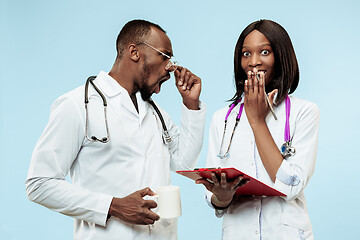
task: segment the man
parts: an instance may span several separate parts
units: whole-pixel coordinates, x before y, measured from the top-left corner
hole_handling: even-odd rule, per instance
[[[50,120],[34,150],[26,184],[26,190],[29,199],[53,210],[75,218],[74,239],[177,239],[177,219],[161,219],[152,209],[157,207],[156,201],[147,200],[147,195],[152,196],[158,186],[170,185],[170,170],[194,169],[201,149],[204,128],[205,110],[199,99],[201,88],[201,79],[185,68],[176,65],[171,58],[173,54],[171,43],[164,30],[158,25],[142,20],[135,20],[127,23],[121,31],[117,39],[117,58],[109,74],[102,71],[88,87],[88,112],[84,106],[84,85],[58,98],[52,106]],[[183,99],[181,131],[176,127],[164,111],[160,110],[172,141],[168,143],[167,137],[163,137],[163,126],[160,118],[151,102],[150,96],[154,93],[159,93],[161,84],[169,79],[173,70],[177,88]],[[103,100],[99,94],[102,93],[107,103],[107,116],[103,110]],[[70,172],[72,183],[65,181],[65,177]],[[100,93],[96,91],[95,86],[99,89]]]

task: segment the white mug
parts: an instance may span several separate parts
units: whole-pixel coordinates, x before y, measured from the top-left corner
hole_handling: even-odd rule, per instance
[[[181,207],[180,190],[179,186],[162,186],[164,187],[160,187],[156,190],[157,196],[153,196],[156,198],[158,206],[157,209],[157,213],[160,217],[161,218],[176,218],[181,216]]]

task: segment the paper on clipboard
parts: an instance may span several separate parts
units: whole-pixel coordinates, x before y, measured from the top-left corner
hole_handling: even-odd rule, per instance
[[[225,172],[227,176],[227,179],[233,179],[242,174],[244,180],[249,179],[249,182],[243,186],[238,188],[236,192],[237,195],[244,195],[267,196],[286,196],[285,194],[273,188],[246,174],[235,168],[200,168],[200,169],[180,171],[175,172],[179,174],[187,177],[191,179],[196,180],[204,178],[211,179],[211,173],[213,172],[219,175],[223,172]]]

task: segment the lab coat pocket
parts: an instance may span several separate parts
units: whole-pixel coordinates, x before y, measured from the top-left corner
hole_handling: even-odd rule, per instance
[[[281,232],[281,239],[286,240],[291,239],[308,240],[312,240],[314,239],[312,231],[312,229],[308,230],[304,230],[288,225],[283,225],[283,228]]]
[[[310,221],[308,215],[304,213],[289,214],[283,213],[282,219],[282,223],[286,226],[287,226],[305,231],[310,230],[312,229]]]
[[[281,205],[283,206],[281,219],[283,232],[282,230],[283,239],[313,239],[312,228],[310,220],[305,207],[301,202],[299,198],[298,201],[294,200],[293,201],[289,201],[285,204]]]

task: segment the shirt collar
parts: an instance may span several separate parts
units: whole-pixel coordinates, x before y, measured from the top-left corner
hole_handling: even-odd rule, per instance
[[[106,72],[102,71],[100,71],[100,72],[96,78],[95,81],[95,83],[106,96],[111,97],[115,96],[121,93],[125,93],[126,91],[126,89],[122,87],[119,83]]]
[[[95,82],[102,92],[108,97],[113,97],[122,94],[122,99],[121,104],[122,104],[131,112],[135,115],[139,115],[140,119],[144,118],[147,112],[149,106],[146,103],[141,97],[141,96],[140,92],[137,92],[136,95],[138,105],[139,113],[137,113],[135,109],[128,93],[126,89],[122,87],[119,83],[106,72],[102,71],[100,71],[100,72],[97,77],[96,76]]]

